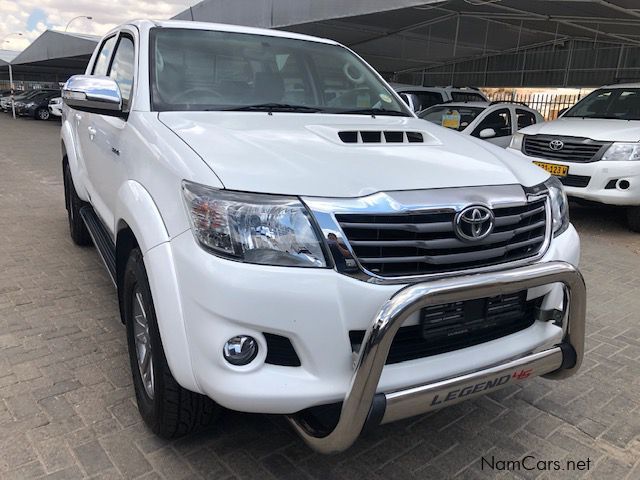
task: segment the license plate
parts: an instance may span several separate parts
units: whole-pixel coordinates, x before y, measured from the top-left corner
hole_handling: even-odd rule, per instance
[[[569,167],[568,166],[549,163],[544,162],[540,162],[534,161],[533,163],[542,168],[554,176],[563,177],[567,176],[569,171]]]

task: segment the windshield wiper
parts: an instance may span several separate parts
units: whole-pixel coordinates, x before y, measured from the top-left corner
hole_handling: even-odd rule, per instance
[[[363,109],[343,110],[337,111],[332,113],[341,114],[357,114],[370,115],[374,116],[377,115],[400,116],[404,116],[406,117],[411,116],[406,113],[401,111],[381,109],[382,108],[361,108]]]
[[[295,105],[283,103],[262,103],[264,104],[245,105],[220,109],[212,109],[210,110],[229,111],[251,111],[284,112],[301,112],[314,113],[322,110],[318,108],[301,105]]]

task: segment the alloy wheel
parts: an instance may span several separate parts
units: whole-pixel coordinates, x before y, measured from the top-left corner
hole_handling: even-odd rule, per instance
[[[154,399],[154,368],[152,354],[151,339],[149,331],[149,325],[143,297],[140,288],[136,285],[132,299],[133,305],[133,318],[134,322],[133,327],[136,351],[136,355],[138,367],[143,385],[146,393],[150,399]]]

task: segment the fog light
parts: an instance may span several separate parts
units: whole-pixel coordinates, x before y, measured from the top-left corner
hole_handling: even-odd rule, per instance
[[[258,342],[252,337],[244,335],[240,335],[230,338],[225,344],[223,350],[224,358],[233,365],[246,365],[252,361],[256,356],[258,352]]]
[[[630,186],[630,182],[627,180],[620,180],[618,183],[618,188],[622,190],[625,190],[629,188]]]

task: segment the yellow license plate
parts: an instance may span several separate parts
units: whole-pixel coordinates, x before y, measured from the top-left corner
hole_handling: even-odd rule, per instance
[[[569,171],[569,167],[567,166],[555,164],[534,161],[533,163],[547,171],[554,176],[563,177],[567,176]]]

